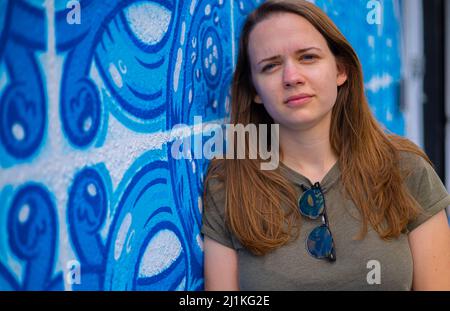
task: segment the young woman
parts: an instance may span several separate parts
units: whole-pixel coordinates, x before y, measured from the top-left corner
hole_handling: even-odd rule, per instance
[[[205,183],[203,222],[205,290],[450,290],[450,232],[445,211],[450,202],[450,197],[425,154],[412,143],[398,136],[386,134],[372,115],[364,95],[361,65],[353,49],[333,23],[319,8],[303,0],[268,0],[249,15],[241,33],[238,60],[233,80],[231,124],[279,124],[280,166],[274,170],[260,170],[261,158],[236,160],[216,159],[211,162]]]

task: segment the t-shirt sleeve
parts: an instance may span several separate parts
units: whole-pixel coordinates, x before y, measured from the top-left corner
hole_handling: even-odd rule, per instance
[[[225,221],[225,190],[222,184],[221,188],[218,180],[210,179],[206,186],[204,208],[202,218],[202,225],[201,232],[206,236],[216,241],[221,244],[230,248],[236,249],[234,244],[232,235]]]
[[[419,226],[430,218],[450,205],[450,196],[447,191],[440,178],[430,164],[420,156],[409,154],[407,157],[408,165],[410,173],[406,179],[406,183],[411,194],[419,204],[423,212],[414,220],[408,223],[407,227],[410,232]]]

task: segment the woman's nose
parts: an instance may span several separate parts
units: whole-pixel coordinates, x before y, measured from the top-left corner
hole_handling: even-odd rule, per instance
[[[288,63],[285,64],[283,75],[283,83],[284,87],[288,88],[296,85],[303,84],[304,84],[305,80],[305,78],[296,64]]]

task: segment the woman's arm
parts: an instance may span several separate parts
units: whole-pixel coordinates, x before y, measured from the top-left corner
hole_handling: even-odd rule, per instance
[[[233,249],[225,246],[205,236],[204,239],[204,268],[205,290],[221,290],[228,291],[239,290],[238,273],[238,261],[237,252]]]
[[[429,219],[414,230],[409,233],[409,242],[413,259],[413,290],[450,290],[450,230],[445,210],[443,210]]]

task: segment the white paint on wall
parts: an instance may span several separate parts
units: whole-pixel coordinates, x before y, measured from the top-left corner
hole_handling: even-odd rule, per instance
[[[132,214],[128,212],[125,216],[123,221],[118,231],[116,241],[115,239],[114,254],[114,258],[116,261],[120,259],[125,242],[132,223]]]
[[[110,63],[108,70],[111,77],[114,82],[114,83],[118,88],[122,88],[123,86],[123,80],[121,75],[114,63]]]
[[[174,79],[173,85],[174,91],[177,92],[178,90],[179,79],[182,66],[183,56],[182,48],[181,47],[178,49],[176,62],[175,66],[174,75],[173,81]]]
[[[138,276],[141,278],[146,277],[150,277],[158,274],[167,269],[180,256],[182,249],[181,243],[175,233],[169,230],[165,229],[160,231],[150,240],[142,258],[141,264],[139,268]]]
[[[167,31],[171,20],[171,12],[159,4],[153,3],[140,3],[140,2],[131,5],[123,10],[130,28],[139,40],[148,45],[155,45],[163,38]]]
[[[381,88],[382,89],[389,87],[393,82],[393,77],[388,73],[384,73],[380,76],[376,75],[372,76],[371,80],[367,83],[365,84],[365,88],[370,91],[374,93],[378,92]]]
[[[196,2],[196,0],[192,0],[191,2],[190,9],[190,15],[193,15],[194,13],[195,8],[197,0]]]
[[[230,5],[231,25],[231,49],[232,61],[233,71],[235,68],[236,63],[235,59],[236,57],[235,52],[235,40],[236,42],[235,35],[234,16],[234,1],[229,1]]]

